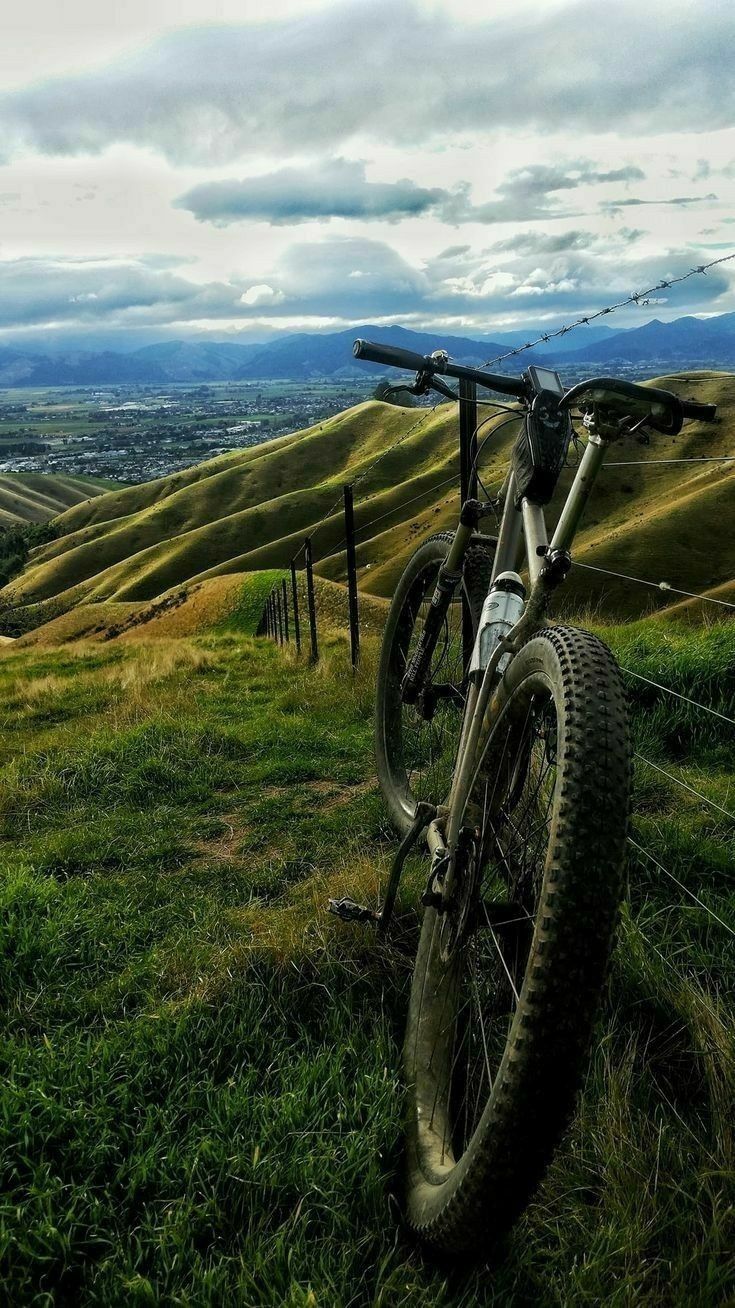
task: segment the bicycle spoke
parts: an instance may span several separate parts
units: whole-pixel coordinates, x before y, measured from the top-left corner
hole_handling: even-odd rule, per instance
[[[462,638],[462,604],[454,599],[450,604],[434,652],[424,692],[429,699],[434,684],[451,687],[453,693],[439,695],[433,705],[432,715],[425,714],[421,705],[400,704],[401,732],[406,800],[428,800],[435,803],[441,801],[448,792],[466,696],[464,661]],[[438,573],[438,564],[422,579],[420,593],[408,600],[403,629],[405,635],[397,658],[396,678],[402,680],[426,621]]]
[[[472,895],[475,908],[462,914],[450,905],[443,923],[434,936],[435,950],[453,929],[451,915],[456,912],[461,934],[449,937],[448,960],[438,975],[433,997],[437,1008],[434,1042],[427,1062],[434,1078],[432,1116],[442,1136],[441,1156],[459,1158],[471,1139],[493,1089],[509,1030],[518,1007],[548,844],[556,780],[554,749],[555,713],[547,698],[530,693],[489,738],[470,801],[479,831],[471,867],[466,868],[456,895]],[[487,897],[484,884],[496,885],[499,869],[506,893]],[[510,911],[504,916],[493,912],[493,904],[507,900]]]

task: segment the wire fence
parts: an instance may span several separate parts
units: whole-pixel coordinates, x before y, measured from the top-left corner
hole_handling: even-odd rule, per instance
[[[314,569],[318,563],[337,559],[343,552],[347,600],[347,615],[352,663],[356,668],[360,655],[360,598],[358,588],[357,547],[364,544],[373,529],[393,519],[396,524],[403,522],[406,509],[423,502],[436,508],[436,494],[454,486],[462,500],[475,497],[478,489],[477,456],[477,433],[483,422],[478,420],[478,404],[504,410],[509,406],[489,401],[478,401],[475,383],[462,381],[459,393],[459,471],[429,482],[417,493],[406,499],[395,500],[391,507],[365,519],[364,509],[384,492],[377,490],[355,502],[355,491],[378,466],[432,417],[438,406],[428,407],[350,482],[343,485],[340,495],[312,528],[288,563],[291,580],[290,593],[280,581],[275,583],[265,605],[258,631],[281,644],[293,643],[300,652],[302,645],[302,627],[308,627],[309,659],[318,662],[321,642],[319,631],[334,624],[334,604],[326,601],[320,606]],[[326,546],[321,557],[315,552],[315,541],[323,536],[327,524],[334,526],[338,513],[342,520],[344,534],[335,531],[336,541]],[[302,616],[298,599],[300,574],[306,598],[306,611]]]
[[[515,412],[506,403],[478,400],[474,382],[459,383],[459,469],[365,521],[364,507],[383,492],[378,490],[355,503],[355,491],[375,469],[434,416],[438,405],[424,408],[419,416],[342,490],[327,512],[313,527],[288,565],[289,575],[274,586],[265,605],[260,630],[280,644],[293,644],[298,652],[306,651],[312,664],[320,658],[320,612],[314,575],[315,557],[314,541],[340,513],[345,531],[320,559],[333,559],[345,552],[347,612],[353,668],[360,658],[360,599],[358,587],[356,546],[364,544],[371,529],[392,519],[401,523],[405,511],[454,484],[462,501],[476,497],[480,480],[478,474],[478,430],[488,418],[478,422],[478,404],[498,412]],[[588,315],[486,362],[485,366],[495,365],[631,304],[645,305],[652,294],[735,258],[735,252],[675,277],[659,281],[655,286]],[[669,580],[638,576],[576,560],[573,565],[602,579],[608,577],[627,586],[645,587],[714,606],[719,612],[735,610],[735,602],[673,584]],[[715,815],[714,822],[735,823],[735,813],[671,770],[637,751],[636,763],[660,775],[692,804]],[[625,665],[622,676],[656,691],[659,697],[668,697],[709,718],[735,728],[735,717]],[[676,885],[689,901],[732,936],[735,929],[656,856],[631,835],[628,842],[637,855]],[[735,462],[735,454],[665,459],[611,461],[606,468],[637,466],[647,470],[660,464],[715,464]],[[331,625],[334,612],[322,615]],[[356,509],[360,520],[356,526]]]
[[[363,543],[367,531],[449,485],[456,478],[449,476],[367,522],[361,521],[357,530],[363,540],[358,543],[354,520],[354,493],[363,481],[436,413],[440,400],[432,406],[424,407],[416,420],[345,486],[322,518],[314,525],[289,563],[292,576],[291,623],[289,627],[289,596],[283,588],[275,587],[264,609],[260,630],[281,642],[294,641],[300,649],[300,631],[295,570],[302,560],[305,575],[311,659],[317,661],[319,648],[317,608],[314,582],[315,540],[342,508],[345,534],[322,557],[333,557],[346,550],[346,563],[350,640],[354,666],[359,658],[359,600],[357,585],[356,544]],[[478,473],[478,431],[490,418],[478,422],[478,405],[493,408],[493,415],[506,411],[512,415],[506,422],[512,422],[517,415],[513,407],[496,400],[478,399],[476,383],[461,380],[458,390],[460,450],[459,492],[462,499],[477,495],[478,484],[482,486]],[[674,276],[661,279],[650,287],[578,318],[485,362],[484,368],[514,358],[535,347],[566,335],[570,332],[629,305],[646,306],[656,292],[682,283],[735,259],[735,251]],[[735,607],[730,601],[673,586],[668,581],[640,578],[575,561],[575,566],[623,580],[731,609]],[[634,466],[647,468],[654,464],[735,462],[735,455],[634,461],[608,462],[607,468]],[[364,506],[377,491],[359,503]]]
[[[334,610],[320,615],[316,595],[312,538],[307,536],[300,551],[290,562],[288,576],[274,585],[265,606],[261,630],[281,645],[292,643],[297,652],[305,649],[312,664],[319,659],[324,625],[334,625]],[[359,535],[408,507],[457,481],[457,475],[453,475],[355,528],[353,486],[343,487],[342,502],[345,535],[338,545],[347,555],[347,623],[349,627],[352,664],[356,667],[360,654],[360,599],[358,590],[355,548]],[[713,815],[712,820],[735,831],[735,813],[676,772],[637,750],[633,754],[638,767],[652,770],[685,797],[690,806]],[[669,698],[691,710],[735,729],[735,717],[680,690],[623,664],[620,669],[624,677],[656,691],[658,700]],[[696,908],[731,935],[735,936],[735,929],[698,894],[661,862],[661,858],[640,843],[637,833],[628,840],[635,855],[667,877]],[[607,575],[631,585],[646,585],[734,609],[734,604],[662,583],[590,565],[576,564],[602,576]],[[298,566],[303,555],[303,566]]]
[[[394,502],[389,509],[356,522],[356,510],[364,510],[381,492],[374,492],[355,503],[354,492],[358,479],[344,485],[340,496],[323,520],[313,529],[289,563],[287,574],[274,585],[266,602],[259,630],[281,645],[293,645],[298,653],[304,652],[313,664],[319,659],[325,632],[336,625],[348,625],[353,668],[359,663],[361,624],[356,550],[374,528],[389,522],[403,522],[405,511],[422,502],[434,505],[437,493],[454,486],[463,500],[477,493],[477,416],[468,394],[460,411],[460,470],[426,485],[419,493]],[[336,616],[334,602],[321,604],[313,567],[317,561],[312,543],[318,529],[331,519],[333,523],[339,508],[344,531],[320,559],[334,559],[344,553],[347,604]],[[637,750],[634,756],[638,768],[650,769],[693,806],[730,830],[735,822],[735,813],[680,774]],[[659,701],[672,700],[711,721],[735,728],[735,716],[625,664],[620,667],[624,678],[654,690]],[[603,581],[606,576],[629,587],[645,587],[717,607],[720,612],[735,610],[735,603],[652,578],[634,575],[575,560],[574,566],[586,570]],[[679,889],[689,903],[732,936],[735,928],[664,864],[659,856],[640,843],[638,831],[628,839],[630,847],[643,866],[654,867]],[[426,413],[381,454],[381,459],[410,435],[427,418]]]

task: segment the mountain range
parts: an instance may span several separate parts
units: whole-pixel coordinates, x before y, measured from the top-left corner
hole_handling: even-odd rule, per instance
[[[352,342],[357,336],[382,341],[424,354],[445,347],[457,361],[476,366],[525,342],[523,333],[515,332],[479,339],[429,332],[416,332],[397,326],[362,324],[339,332],[290,334],[262,344],[193,340],[164,341],[127,352],[106,350],[32,351],[21,345],[0,346],[0,387],[89,386],[124,384],[208,383],[213,381],[348,379],[386,371],[352,358]],[[735,364],[735,312],[704,319],[688,316],[667,323],[655,319],[638,328],[617,331],[603,326],[583,327],[573,336],[553,340],[524,354],[525,361],[560,365],[628,364],[665,371],[680,367],[732,368]],[[508,361],[506,367],[516,369],[516,361]]]

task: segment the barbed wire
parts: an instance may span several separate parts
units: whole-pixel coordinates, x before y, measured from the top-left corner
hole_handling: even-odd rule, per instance
[[[416,421],[357,475],[351,483],[353,490],[391,453],[421,427],[426,420],[434,415],[441,404],[449,402],[442,398],[430,407],[426,407]],[[498,412],[508,412],[513,415],[512,420],[520,416],[515,408],[493,400],[472,400],[462,396],[456,396],[457,401],[491,407]],[[338,498],[326,514],[307,535],[312,542],[316,534],[336,511],[342,503],[343,493]],[[479,428],[498,414],[494,412],[475,427],[475,437]],[[372,496],[366,497],[362,505],[383,492],[375,491]],[[298,558],[303,549],[303,544],[293,557]]]
[[[649,579],[643,579],[594,565],[587,564],[575,559],[572,566],[599,573],[675,594],[719,605],[731,609],[735,609],[735,603],[733,603],[710,596],[689,591],[678,588],[665,581],[656,582]]]
[[[554,339],[562,337],[577,328],[632,304],[642,307],[651,302],[647,298],[656,292],[681,283],[696,275],[706,274],[711,268],[735,259],[735,252],[714,260],[709,263],[692,268],[686,273],[679,276],[661,280],[655,285],[643,291],[631,293],[629,297],[604,308],[582,316],[576,320],[553,331],[543,333],[536,339],[484,362],[481,367],[489,367],[521,354],[527,350]]]
[[[403,509],[408,507],[422,499],[426,496],[442,489],[448,484],[457,482],[456,472],[452,474],[435,485],[425,489],[407,501],[372,519],[368,522],[356,527],[355,532],[356,536]]]

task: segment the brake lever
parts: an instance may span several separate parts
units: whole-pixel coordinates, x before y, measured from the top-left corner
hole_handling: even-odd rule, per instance
[[[455,402],[459,400],[459,395],[442,382],[438,381],[433,374],[427,382],[427,389],[433,389],[451,400]]]
[[[458,395],[442,382],[438,381],[434,374],[427,371],[417,373],[414,385],[398,384],[387,388],[385,394],[401,392],[423,397],[431,389],[435,390],[454,402],[459,399]]]

